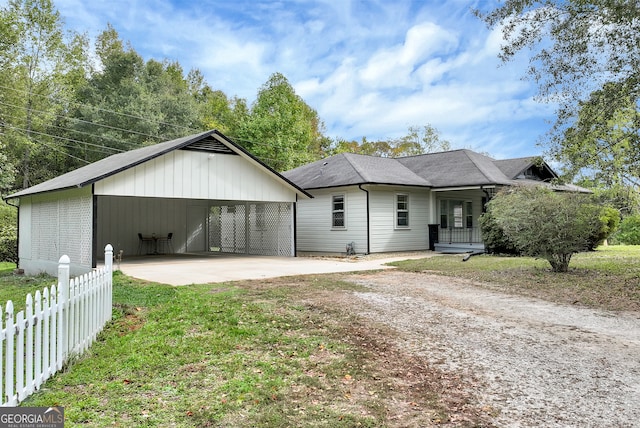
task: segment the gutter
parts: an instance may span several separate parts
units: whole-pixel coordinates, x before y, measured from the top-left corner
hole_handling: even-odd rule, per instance
[[[369,191],[363,188],[361,183],[360,185],[359,183],[358,188],[366,193],[366,217],[367,223],[366,221],[367,227],[366,226],[367,231],[367,254],[370,254],[370,210]]]

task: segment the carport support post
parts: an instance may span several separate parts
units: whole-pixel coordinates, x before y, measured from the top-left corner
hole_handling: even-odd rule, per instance
[[[67,255],[63,255],[59,260],[58,275],[58,327],[57,362],[58,371],[62,369],[63,363],[66,359],[68,354],[67,344],[68,340],[67,336],[69,319],[68,312],[68,303],[70,276],[70,259]]]

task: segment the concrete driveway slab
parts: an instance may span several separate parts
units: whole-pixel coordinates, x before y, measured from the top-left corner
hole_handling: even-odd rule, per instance
[[[330,258],[310,257],[287,257],[220,255],[189,255],[151,256],[132,258],[114,266],[128,276],[149,281],[174,285],[182,285],[223,282],[228,281],[261,279],[288,276],[388,269],[394,268],[385,264],[394,261],[421,258],[432,256],[433,252],[426,251],[417,253],[368,256],[351,258],[341,257]]]

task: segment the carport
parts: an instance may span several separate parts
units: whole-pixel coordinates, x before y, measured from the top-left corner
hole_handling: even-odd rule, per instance
[[[295,205],[297,200],[311,196],[217,131],[213,130],[114,155],[7,197],[19,202],[19,266],[28,273],[55,272],[59,257],[64,254],[70,255],[72,274],[84,273],[95,267],[106,244],[112,244],[116,255],[121,252],[127,257],[140,254],[175,253],[225,253],[257,255],[295,256]]]

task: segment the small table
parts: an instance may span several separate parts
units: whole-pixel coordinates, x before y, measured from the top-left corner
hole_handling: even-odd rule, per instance
[[[147,250],[147,254],[157,255],[161,253],[158,252],[158,241],[164,242],[168,242],[168,237],[164,236],[157,236],[154,234],[150,236],[145,236],[139,233],[138,235],[139,239],[139,246],[138,253],[141,254],[142,247],[145,246]],[[153,252],[148,252],[149,246],[152,242],[152,248]]]

